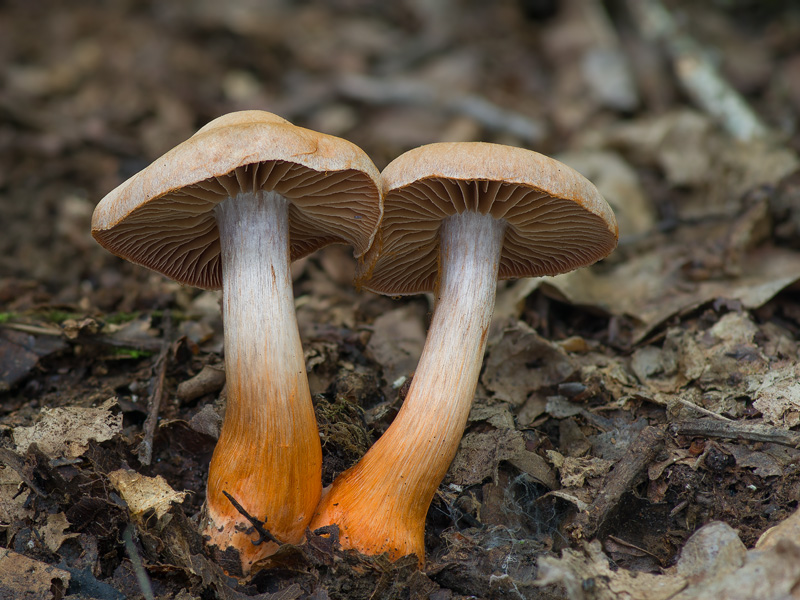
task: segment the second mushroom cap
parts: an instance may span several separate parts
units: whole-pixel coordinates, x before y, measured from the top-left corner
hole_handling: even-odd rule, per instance
[[[380,238],[370,252],[372,259],[364,262],[370,270],[361,270],[362,283],[368,289],[385,294],[402,295],[434,291],[438,275],[439,232],[442,221],[452,215],[470,211],[488,214],[507,222],[498,279],[554,275],[589,265],[606,256],[617,246],[618,230],[613,212],[594,186],[575,170],[551,158],[526,149],[480,142],[430,144],[408,151],[389,164],[382,173],[385,206]]]

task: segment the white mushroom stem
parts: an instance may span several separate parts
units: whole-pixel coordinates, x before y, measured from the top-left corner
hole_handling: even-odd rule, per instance
[[[222,493],[227,492],[252,516],[266,522],[264,528],[281,541],[295,543],[301,540],[320,495],[321,447],[308,385],[303,353],[296,320],[290,272],[288,201],[277,193],[260,191],[227,199],[216,207],[223,265],[223,313],[225,333],[224,349],[227,384],[227,407],[220,437],[211,462],[207,492],[207,508],[211,523],[206,532],[221,549],[231,545],[239,549],[246,568],[251,560],[269,553],[270,544],[252,545],[258,538],[247,521]],[[237,526],[250,529],[249,533],[236,532]]]
[[[483,358],[495,300],[499,263],[506,224],[488,215],[466,212],[446,218],[441,229],[440,282],[435,312],[423,351],[408,394],[394,422],[355,467],[342,474],[323,498],[311,528],[338,522],[343,545],[371,554],[388,552],[393,559],[411,553],[424,557],[424,523],[429,505],[456,452],[468,418]]]

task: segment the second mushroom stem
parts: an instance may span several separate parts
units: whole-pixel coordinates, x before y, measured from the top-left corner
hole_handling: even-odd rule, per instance
[[[225,200],[216,209],[223,259],[223,306],[228,403],[221,433],[210,467],[207,494],[209,516],[216,529],[210,536],[222,548],[229,545],[240,548],[246,562],[269,553],[250,544],[257,536],[244,533],[249,524],[222,492],[228,492],[251,515],[265,522],[264,528],[281,541],[295,543],[301,540],[321,493],[321,447],[308,385],[303,353],[297,326],[289,265],[288,201],[277,193],[256,191]]]
[[[487,215],[469,211],[448,217],[441,226],[440,277],[435,311],[426,342],[407,397],[392,425],[355,466],[339,476],[324,496],[311,525],[312,529],[334,523],[339,525],[342,545],[370,554],[388,552],[392,560],[414,552],[422,560],[424,556],[424,523],[429,505],[455,454],[467,421],[481,366],[494,305],[500,256],[506,224]]]

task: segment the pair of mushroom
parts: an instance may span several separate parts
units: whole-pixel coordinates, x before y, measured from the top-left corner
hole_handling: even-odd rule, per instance
[[[93,212],[92,233],[98,242],[113,253],[184,283],[208,289],[222,289],[228,402],[220,438],[211,461],[207,488],[205,530],[212,546],[238,549],[243,571],[275,550],[275,542],[259,543],[241,509],[258,519],[279,542],[300,543],[307,527],[339,524],[341,545],[370,554],[388,553],[392,560],[411,553],[424,558],[424,521],[431,501],[454,456],[466,423],[482,362],[498,279],[557,274],[593,263],[607,255],[616,245],[617,227],[612,211],[590,182],[565,165],[531,151],[485,143],[433,144],[404,153],[380,173],[362,150],[347,141],[298,127],[268,112],[246,111],[218,118],[107,195]],[[289,263],[330,243],[350,243],[359,259],[359,276],[365,288],[392,296],[434,291],[438,299],[426,344],[404,405],[391,426],[355,466],[341,474],[327,490],[321,491],[321,450],[296,322]]]

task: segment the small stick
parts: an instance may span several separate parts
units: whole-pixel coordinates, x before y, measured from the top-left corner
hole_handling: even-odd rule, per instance
[[[222,494],[229,500],[239,513],[243,515],[251,524],[259,535],[259,539],[251,542],[255,545],[259,545],[267,541],[273,542],[279,545],[283,544],[267,530],[264,527],[265,522],[258,519],[250,515],[238,502],[235,498],[223,489]]]
[[[147,600],[155,600],[150,580],[144,567],[140,556],[135,546],[133,539],[133,526],[130,522],[126,527],[123,533],[123,538],[126,551],[131,561],[136,577],[138,583],[143,596]]]
[[[739,440],[744,440],[778,444],[795,448],[800,448],[800,433],[792,431],[783,430],[769,425],[742,423],[735,421],[722,422],[714,420],[701,419],[672,423],[669,428],[671,433],[677,435],[721,438]]]
[[[573,536],[577,539],[592,539],[604,524],[612,512],[618,505],[622,495],[633,487],[641,474],[660,452],[665,443],[665,432],[663,428],[648,425],[629,446],[622,458],[615,464],[613,469],[606,478],[599,494],[589,506],[587,510],[577,515],[569,528]]]
[[[672,15],[660,0],[628,0],[628,8],[643,35],[653,41],[661,43],[672,60],[675,73],[680,82],[693,101],[703,110],[721,123],[727,132],[737,140],[746,141],[765,138],[768,134],[768,129],[744,99],[721,75],[708,57],[707,53],[696,40],[680,30]]]
[[[528,143],[539,143],[544,136],[545,128],[541,123],[525,115],[501,107],[478,95],[465,93],[451,93],[422,81],[409,79],[381,80],[360,75],[346,75],[337,86],[337,91],[347,98],[380,105],[392,104],[426,106],[436,106],[449,112],[470,117],[488,129],[514,135]]]
[[[151,385],[151,392],[148,402],[148,415],[143,425],[144,437],[137,450],[138,457],[142,465],[150,465],[152,460],[153,444],[163,393],[164,382],[168,361],[169,350],[171,346],[172,324],[170,310],[165,310],[163,317],[164,322],[163,329],[163,338],[161,350],[154,366],[154,373]]]
[[[713,419],[724,422],[732,422],[732,419],[725,417],[696,404],[688,400],[678,397],[673,400],[685,407],[702,414]],[[649,397],[642,396],[642,399],[653,402],[662,406],[669,407],[669,403],[665,400],[654,397]]]
[[[94,335],[81,334],[76,338],[69,338],[60,327],[52,326],[46,326],[12,322],[0,323],[0,329],[4,328],[31,334],[52,337],[61,337],[66,341],[73,344],[127,348],[140,351],[151,352],[161,349],[162,345],[160,341],[141,339],[129,339],[100,334]]]

